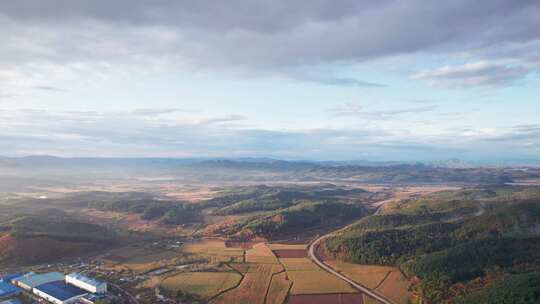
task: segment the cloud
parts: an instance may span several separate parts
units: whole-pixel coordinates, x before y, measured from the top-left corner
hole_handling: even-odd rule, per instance
[[[378,120],[382,120],[389,119],[395,116],[407,114],[414,114],[430,112],[437,110],[437,105],[430,105],[417,107],[401,108],[382,110],[365,110],[361,105],[348,103],[328,110],[333,116],[355,116]]]
[[[355,63],[383,57],[422,52],[456,52],[481,49],[486,46],[505,48],[514,43],[526,44],[540,38],[539,4],[535,1],[482,0],[473,2],[460,0],[450,2],[413,0],[402,3],[398,1],[369,1],[347,0],[336,3],[330,0],[300,1],[258,1],[238,0],[218,5],[208,0],[192,2],[170,1],[118,0],[114,2],[99,0],[89,2],[50,0],[37,2],[30,0],[9,0],[0,2],[0,33],[4,39],[0,51],[0,61],[18,64],[34,62],[72,63],[93,62],[136,65],[161,68],[182,66],[186,64],[215,68],[226,67],[284,71],[280,67],[320,65],[327,63]],[[335,79],[334,84],[347,83],[361,85],[361,82]]]
[[[514,145],[533,144],[537,145],[540,144],[540,125],[530,124],[532,125],[522,125],[514,126],[505,130],[503,130],[504,132],[498,134],[494,134],[491,136],[483,139],[490,142],[496,142],[514,144]]]
[[[511,85],[522,79],[528,74],[528,70],[520,66],[512,66],[497,64],[486,62],[478,62],[455,66],[446,66],[437,69],[418,72],[412,75],[410,79],[424,80],[430,85],[435,87],[462,88],[485,86],[491,87]]]
[[[283,130],[254,128],[246,125],[224,123],[246,119],[237,115],[228,115],[220,117],[202,117],[196,120],[174,120],[159,116],[153,119],[117,112],[53,112],[37,109],[20,110],[0,110],[0,145],[5,148],[2,153],[8,155],[49,154],[69,156],[199,156],[228,157],[245,156],[305,159],[360,159],[383,160],[428,160],[453,157],[499,158],[503,155],[508,158],[522,156],[531,157],[538,154],[540,145],[540,126],[535,125],[480,129],[445,129],[426,132],[411,132],[399,129],[369,126],[349,129],[336,129],[326,128]]]
[[[66,91],[64,89],[53,86],[47,85],[35,85],[37,86],[32,86],[33,89],[45,91],[56,92],[62,92]]]
[[[14,98],[18,95],[14,94],[6,94],[0,93],[0,101],[5,100],[13,99]]]
[[[186,111],[184,109],[176,108],[145,108],[143,109],[136,109],[129,112],[131,114],[139,116],[153,116],[173,113]]]
[[[365,81],[358,79],[350,77],[342,77],[328,76],[323,74],[325,73],[317,72],[324,75],[309,75],[300,73],[300,74],[294,76],[294,79],[301,81],[311,82],[325,85],[336,86],[352,87],[369,88],[379,88],[386,87],[386,85],[378,83]]]
[[[377,83],[364,81],[353,78],[323,78],[319,79],[311,79],[311,81],[319,83],[328,85],[343,86],[359,87],[368,88],[376,88],[385,87],[385,85]]]
[[[236,122],[246,120],[248,118],[242,115],[236,115],[232,114],[234,115],[227,115],[215,117],[204,118],[196,120],[199,124],[204,124],[208,125],[213,124],[219,124],[223,123]]]

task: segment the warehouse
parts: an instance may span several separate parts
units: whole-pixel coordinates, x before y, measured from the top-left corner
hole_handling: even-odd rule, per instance
[[[68,284],[61,280],[47,283],[38,286],[33,289],[33,293],[38,296],[52,303],[57,304],[66,304],[78,302],[78,300],[87,294],[87,292],[75,286]]]
[[[26,290],[31,291],[34,287],[45,284],[50,282],[59,281],[64,281],[64,275],[60,273],[56,272],[38,274],[31,272],[16,278],[12,279],[13,284]]]
[[[1,301],[0,304],[22,304],[19,300],[15,299],[8,299],[10,300]]]
[[[107,284],[87,277],[81,274],[77,273],[73,273],[66,276],[65,279],[67,283],[71,284],[89,292],[93,293],[102,294],[107,292]]]
[[[5,299],[18,294],[22,292],[21,288],[16,287],[9,282],[8,281],[0,280],[0,299]]]

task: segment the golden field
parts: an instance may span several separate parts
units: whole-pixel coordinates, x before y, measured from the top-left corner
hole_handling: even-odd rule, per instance
[[[371,289],[376,288],[386,277],[389,273],[395,269],[391,267],[371,265],[363,265],[347,263],[339,261],[327,261],[326,263],[339,272],[342,273],[351,279],[360,284]]]
[[[230,271],[232,272],[189,272],[181,273],[165,279],[160,283],[161,287],[169,291],[175,292],[182,291],[197,295],[203,299],[208,299],[224,291],[233,287],[238,284],[242,277],[238,273]]]

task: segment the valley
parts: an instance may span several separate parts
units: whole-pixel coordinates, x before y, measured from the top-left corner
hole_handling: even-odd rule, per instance
[[[123,295],[114,300],[120,303],[322,303],[326,304],[357,303],[471,303],[475,298],[506,299],[504,289],[496,287],[505,282],[526,294],[532,289],[523,282],[536,277],[537,263],[540,189],[534,185],[430,183],[426,184],[367,183],[341,180],[268,182],[244,181],[173,182],[168,179],[152,179],[149,183],[119,179],[102,186],[97,184],[45,187],[29,186],[19,192],[5,192],[0,208],[11,211],[0,220],[0,273],[28,271],[68,273],[78,271],[107,282]],[[468,258],[470,263],[457,267],[455,263]]]

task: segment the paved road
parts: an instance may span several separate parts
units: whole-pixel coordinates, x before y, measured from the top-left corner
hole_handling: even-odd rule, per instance
[[[324,239],[330,236],[335,232],[329,234],[321,236],[314,241],[310,244],[308,249],[308,253],[312,260],[319,266],[328,272],[338,277],[351,285],[355,288],[373,298],[385,304],[394,304],[389,300],[379,294],[368,288],[359,284],[342,274],[338,272],[329,266],[319,259],[315,251],[317,246]]]

